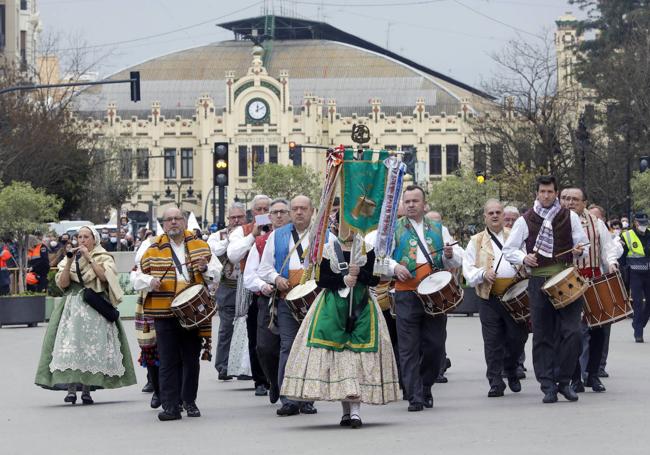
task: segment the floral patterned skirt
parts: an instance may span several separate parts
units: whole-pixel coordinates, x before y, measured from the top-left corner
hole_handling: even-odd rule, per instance
[[[229,353],[227,371],[229,375],[237,376],[242,375],[251,375],[251,367],[249,353],[247,325],[247,316],[244,316],[235,318]]]
[[[309,331],[317,305],[312,305],[301,325],[293,344],[287,363],[281,391],[281,395],[300,401],[332,401],[355,400],[370,404],[384,404],[401,399],[397,368],[389,333],[383,317],[379,317],[379,347],[377,352],[355,352],[347,349],[340,351],[307,346]],[[372,302],[376,307],[378,314],[382,311]]]

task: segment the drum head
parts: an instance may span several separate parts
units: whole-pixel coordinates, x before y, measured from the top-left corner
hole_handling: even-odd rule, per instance
[[[569,276],[575,269],[575,267],[569,267],[561,272],[549,278],[543,285],[543,289],[548,289],[548,288],[556,285],[563,280]]]
[[[171,306],[174,307],[179,306],[185,303],[198,295],[203,289],[203,285],[195,284],[184,289],[176,296],[172,302]]]
[[[515,297],[520,295],[527,289],[528,285],[528,279],[516,283],[507,290],[502,297],[502,300],[510,300]]]
[[[286,297],[286,300],[295,300],[305,295],[304,286],[306,285],[302,284],[299,284],[289,291],[289,292]]]
[[[417,291],[420,294],[427,295],[438,291],[446,286],[453,278],[451,273],[446,271],[441,271],[433,274],[424,279],[418,286]]]
[[[308,280],[303,286],[302,284],[305,293],[309,293],[315,291],[317,288],[316,280]]]

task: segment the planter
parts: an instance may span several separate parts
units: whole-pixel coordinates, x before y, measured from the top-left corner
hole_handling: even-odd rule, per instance
[[[40,322],[45,322],[45,295],[39,295],[35,296],[14,296],[0,297],[0,328],[4,325],[10,325],[25,324],[31,327],[35,327]]]

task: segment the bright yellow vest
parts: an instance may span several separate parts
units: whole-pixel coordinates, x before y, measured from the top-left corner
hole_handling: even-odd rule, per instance
[[[643,245],[634,230],[630,229],[625,231],[624,231],[622,235],[628,249],[628,253],[627,257],[632,258],[640,258],[645,256]]]

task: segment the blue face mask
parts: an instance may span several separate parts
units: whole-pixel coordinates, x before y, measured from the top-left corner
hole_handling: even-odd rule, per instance
[[[115,237],[111,237],[110,240],[111,243],[117,243],[117,238]]]

